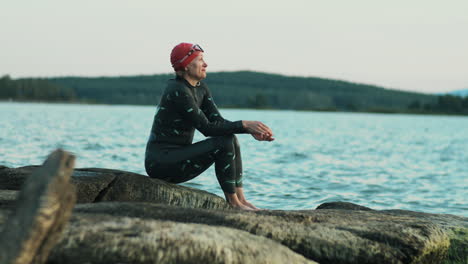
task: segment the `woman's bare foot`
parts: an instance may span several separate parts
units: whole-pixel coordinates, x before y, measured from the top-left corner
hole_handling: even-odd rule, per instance
[[[241,204],[235,205],[231,204],[232,207],[236,209],[244,210],[249,211],[253,211],[254,209],[243,204]]]
[[[243,192],[243,188],[241,187],[237,187],[236,190],[236,195],[241,204],[250,208],[253,210],[261,210],[261,209],[255,206],[246,200]]]
[[[228,203],[233,207],[237,209],[244,210],[256,210],[244,204],[239,200],[237,195],[235,194],[225,193],[225,196]]]
[[[263,210],[255,206],[246,200],[242,200],[244,201],[241,200],[241,202],[242,204],[254,210]]]

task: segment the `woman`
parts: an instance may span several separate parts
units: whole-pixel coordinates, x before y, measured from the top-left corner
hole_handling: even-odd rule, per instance
[[[234,134],[243,133],[249,133],[258,141],[270,141],[274,140],[271,129],[259,121],[238,121],[232,122],[224,119],[220,114],[206,85],[202,80],[206,78],[206,71],[207,65],[203,58],[204,51],[200,46],[187,43],[181,43],[174,47],[171,53],[171,62],[176,74],[176,78],[169,81],[158,106],[147,145],[145,157],[145,167],[149,176],[173,183],[185,182],[199,175],[214,163],[217,178],[229,204],[236,208],[246,210],[259,210],[255,206],[248,202],[245,198],[242,186],[242,164],[239,143]],[[195,129],[197,129],[209,139],[192,144]]]

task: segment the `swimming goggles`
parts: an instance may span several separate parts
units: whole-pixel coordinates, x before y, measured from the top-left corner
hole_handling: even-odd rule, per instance
[[[201,45],[195,44],[191,47],[191,48],[189,52],[188,52],[186,56],[185,56],[181,59],[174,64],[176,64],[181,63],[195,52],[198,51],[204,52],[204,50],[199,46]]]

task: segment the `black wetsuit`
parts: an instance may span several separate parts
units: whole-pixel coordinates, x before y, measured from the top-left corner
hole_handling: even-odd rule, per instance
[[[238,141],[234,134],[239,133],[246,133],[241,121],[232,122],[222,118],[205,83],[200,82],[197,86],[193,86],[184,79],[179,77],[169,80],[163,94],[155,116],[146,149],[145,160],[145,167],[149,176],[174,183],[179,183],[187,181],[199,175],[214,163],[217,178],[224,192],[235,193],[235,187],[242,187],[242,164],[240,150]],[[192,144],[195,129],[199,130],[202,134],[211,138]]]

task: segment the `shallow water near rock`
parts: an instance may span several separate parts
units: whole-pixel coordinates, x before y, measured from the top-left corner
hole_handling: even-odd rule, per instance
[[[395,208],[436,213],[445,213],[468,216],[467,194],[468,184],[468,117],[370,114],[221,109],[223,116],[230,120],[261,120],[274,129],[276,141],[270,142],[258,142],[248,135],[238,135],[244,163],[244,184],[247,195],[257,206],[270,209],[311,209],[324,202],[337,201],[347,201],[378,209]],[[41,164],[49,153],[59,147],[77,154],[76,168],[95,167],[125,170],[146,175],[143,164],[145,147],[156,108],[148,106],[125,106],[22,103],[1,102],[0,107],[0,165],[11,167]],[[184,185],[201,189],[223,196],[216,180],[214,169],[210,168],[200,176]],[[197,133],[194,141],[203,140],[203,136]]]

